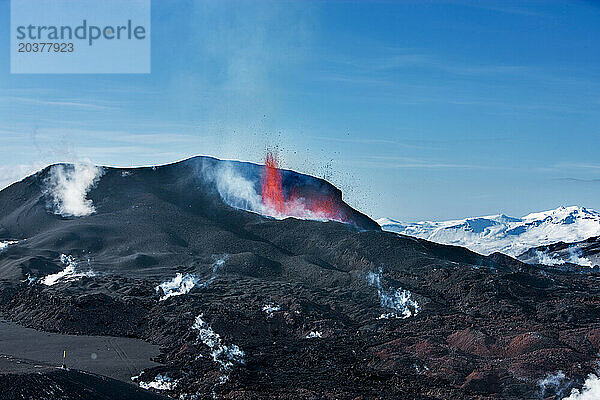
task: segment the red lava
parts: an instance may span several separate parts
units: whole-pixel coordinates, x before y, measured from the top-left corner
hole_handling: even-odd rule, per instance
[[[262,190],[261,196],[263,204],[272,212],[273,216],[288,216],[312,219],[324,219],[345,222],[344,213],[339,208],[333,198],[326,194],[315,194],[307,195],[300,192],[300,188],[293,188],[290,192],[289,196],[285,197],[282,182],[282,177],[277,158],[274,153],[268,152],[266,157],[264,173],[261,186]]]

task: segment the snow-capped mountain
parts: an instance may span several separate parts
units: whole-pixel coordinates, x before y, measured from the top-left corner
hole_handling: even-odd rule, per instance
[[[502,214],[446,221],[425,221],[413,223],[405,223],[386,218],[376,220],[384,230],[426,239],[437,243],[462,246],[482,254],[488,255],[494,252],[500,252],[513,256],[517,256],[531,248],[558,242],[578,242],[600,234],[600,212],[582,207],[573,206],[529,214],[521,218],[510,217]]]

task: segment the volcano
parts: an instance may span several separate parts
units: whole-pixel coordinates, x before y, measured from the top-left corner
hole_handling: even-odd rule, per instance
[[[53,165],[0,191],[0,323],[0,398],[65,399],[97,398],[362,399],[499,399],[560,398],[581,385],[596,366],[600,345],[598,268],[568,269],[526,264],[498,252],[486,257],[465,249],[382,231],[372,219],[347,205],[338,189],[321,179],[278,168],[275,158],[262,165],[197,157],[173,164],[140,168],[116,168],[63,164]],[[65,349],[67,369],[61,369]]]

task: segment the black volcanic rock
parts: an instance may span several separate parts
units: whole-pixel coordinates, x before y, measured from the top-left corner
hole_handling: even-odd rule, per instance
[[[54,214],[45,189],[49,168],[0,192],[0,231],[5,239],[20,239],[0,253],[0,307],[3,317],[29,327],[63,334],[133,336],[161,346],[160,365],[135,378],[136,384],[167,376],[176,384],[159,392],[175,398],[298,399],[539,399],[539,380],[561,371],[577,386],[596,365],[600,342],[600,276],[595,269],[574,272],[530,265],[500,254],[485,257],[468,250],[380,231],[372,220],[342,204],[340,192],[324,181],[287,171],[282,172],[284,191],[303,185],[303,193],[330,194],[350,223],[268,218],[232,207],[223,198],[223,189],[211,173],[223,162],[209,158],[197,158],[162,167],[133,169],[107,169],[88,194],[97,212],[84,217],[66,217]],[[176,278],[195,283],[188,293],[169,297],[158,285]],[[259,186],[261,168],[252,164],[225,162],[247,180]],[[59,279],[50,287],[41,280],[70,266],[83,275],[75,279]],[[40,378],[18,375],[29,389],[55,378],[45,371]],[[75,398],[80,384],[59,382],[62,398]],[[546,389],[543,396],[550,399],[560,388]]]
[[[41,373],[30,373],[14,375],[8,374],[4,375],[0,374],[0,399],[27,399],[62,400],[114,399],[129,400],[168,400],[168,397],[137,388],[120,381],[92,374],[75,371],[55,369],[46,369]]]

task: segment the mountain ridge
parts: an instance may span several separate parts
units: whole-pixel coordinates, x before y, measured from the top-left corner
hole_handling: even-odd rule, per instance
[[[530,213],[520,218],[500,214],[444,221],[424,221],[412,223],[406,223],[388,218],[383,218],[376,220],[384,230],[425,239],[439,243],[463,246],[485,255],[499,252],[516,257],[531,248],[558,242],[576,242],[600,235],[600,212],[595,210],[579,206],[561,207],[552,210]]]

